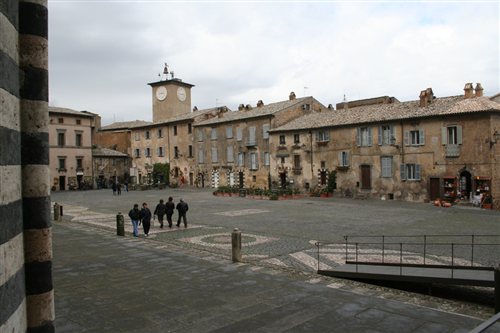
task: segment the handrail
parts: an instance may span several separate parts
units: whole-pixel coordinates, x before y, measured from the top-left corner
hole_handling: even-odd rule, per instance
[[[475,328],[468,332],[471,333],[479,333],[483,332],[487,329],[492,326],[498,321],[500,321],[500,312],[499,312]]]

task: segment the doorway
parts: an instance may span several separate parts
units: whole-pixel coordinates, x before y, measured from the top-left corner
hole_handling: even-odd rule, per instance
[[[240,171],[238,175],[239,177],[239,188],[243,188],[244,186],[244,172],[242,171]]]
[[[321,170],[320,173],[320,185],[326,185],[327,181],[327,172],[325,170]]]
[[[59,190],[64,191],[66,189],[65,187],[66,179],[65,181],[66,177],[64,176],[59,176]]]
[[[460,186],[459,190],[462,197],[469,199],[472,191],[472,177],[471,173],[465,170],[460,173],[460,177],[459,186]]]
[[[192,186],[194,181],[194,175],[191,171],[189,174],[189,185]]]
[[[281,172],[280,175],[280,185],[282,189],[286,188],[287,182],[286,183],[287,177],[287,172],[285,171],[286,172]]]
[[[430,187],[429,192],[430,200],[433,201],[440,198],[440,178],[437,178],[433,177],[435,178],[430,178]]]
[[[371,169],[370,165],[361,165],[361,189],[371,189]]]

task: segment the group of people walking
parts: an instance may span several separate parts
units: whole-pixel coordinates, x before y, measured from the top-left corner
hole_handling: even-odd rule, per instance
[[[164,228],[164,217],[166,217],[169,228],[172,228],[173,224],[172,218],[175,208],[178,212],[178,218],[176,226],[179,227],[182,219],[185,228],[187,228],[187,221],[186,214],[189,208],[187,203],[181,198],[176,206],[171,196],[165,204],[162,198],[157,205],[153,213],[151,211],[148,207],[148,203],[144,202],[141,209],[139,209],[139,205],[135,204],[128,214],[132,222],[133,228],[133,233],[134,237],[139,237],[139,226],[142,224],[145,236],[148,237],[151,224],[151,218],[155,219],[156,215],[160,224],[160,228]]]

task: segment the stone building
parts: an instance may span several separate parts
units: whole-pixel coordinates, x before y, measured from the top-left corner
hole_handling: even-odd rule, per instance
[[[291,120],[304,115],[326,109],[323,105],[312,97],[296,98],[293,91],[287,100],[266,105],[260,100],[255,107],[248,105],[240,105],[238,111],[221,113],[210,119],[194,124],[196,131],[193,143],[195,147],[197,168],[196,175],[199,187],[209,185],[215,188],[222,186],[255,187],[269,188],[270,162],[271,150],[268,131],[273,128],[281,126]]]
[[[0,274],[0,332],[54,332],[54,292],[52,278],[52,245],[50,208],[49,133],[48,94],[48,13],[46,0],[26,1],[4,1],[0,7],[0,103],[2,107],[0,119],[0,182],[1,186],[0,205],[0,215],[4,223],[0,223],[0,251],[1,255]]]
[[[105,148],[92,148],[94,182],[97,188],[107,188],[113,182],[118,182],[122,184],[129,181],[129,174],[131,165],[129,155],[116,150]]]
[[[50,170],[51,186],[53,191],[93,187],[92,143],[92,134],[96,125],[96,121],[97,115],[84,111],[76,111],[71,109],[56,107],[49,107],[49,137],[50,159]]]
[[[111,149],[127,154],[131,156],[132,153],[131,148],[131,128],[138,126],[144,125],[151,124],[151,122],[139,120],[123,122],[116,122],[112,124],[105,126],[99,127],[94,136],[92,143],[94,147]]]
[[[325,112],[305,115],[271,131],[270,151],[272,152],[271,167],[273,179],[292,178],[297,186],[303,188],[325,185],[331,172],[335,170],[337,189],[340,193],[388,199],[423,201],[439,198],[451,201],[459,199],[469,200],[473,191],[491,192],[498,208],[500,201],[500,136],[500,104],[482,95],[482,85],[465,84],[464,95],[436,98],[431,88],[421,91],[419,100],[404,102],[388,97],[384,97],[353,103],[337,104],[337,111],[332,108]]]

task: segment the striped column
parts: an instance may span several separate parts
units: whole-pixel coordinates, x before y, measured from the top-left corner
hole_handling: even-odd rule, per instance
[[[0,149],[0,332],[27,332],[27,323],[25,285],[23,234],[22,211],[20,129],[19,71],[18,32],[19,23],[18,10],[18,1],[12,0],[2,1],[0,3]]]
[[[21,160],[22,195],[23,215],[26,301],[27,313],[27,332],[54,332],[54,297],[52,281],[52,253],[50,207],[50,192],[48,130],[49,119],[48,114],[48,14],[46,0],[21,0],[19,4],[19,48],[20,88]]]

